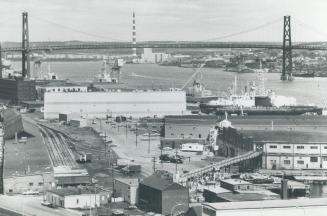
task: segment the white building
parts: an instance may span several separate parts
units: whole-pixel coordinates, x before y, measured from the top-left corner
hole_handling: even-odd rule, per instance
[[[296,143],[274,142],[268,142],[263,145],[263,150],[264,152],[262,162],[263,168],[268,169],[327,169],[327,142],[313,143],[315,142],[301,143]]]
[[[198,152],[202,152],[204,151],[204,147],[203,144],[195,143],[184,143],[183,145],[182,143],[182,147],[181,150],[183,151]]]
[[[235,203],[235,202],[204,203],[202,203],[202,215],[205,216],[263,216],[261,215],[268,216],[317,216],[326,215],[323,213],[327,211],[327,198],[314,198],[310,199],[301,199],[279,200],[248,201],[240,202]]]
[[[263,152],[262,157],[262,168],[265,169],[327,169],[327,134],[320,132],[291,131],[243,131],[243,134],[247,136],[252,136],[257,149],[262,149]]]
[[[115,190],[114,192],[115,196],[118,196],[123,198],[124,200],[125,201],[132,205],[134,205],[138,203],[138,189],[140,180],[138,179],[130,179],[120,178],[116,178],[114,181],[114,186]]]
[[[46,191],[46,201],[56,206],[63,207],[61,208],[86,209],[93,208],[97,206],[100,206],[100,204],[106,204],[108,200],[108,193],[101,192],[96,190],[96,188],[92,187],[83,187],[79,188],[66,188],[50,190]]]
[[[152,52],[152,48],[144,48],[144,53],[142,55],[142,61],[145,63],[161,63],[167,60],[170,56],[169,54],[163,53],[154,53]]]
[[[87,86],[84,86],[76,84],[70,83],[61,82],[57,81],[59,82],[51,82],[46,84],[38,85],[36,87],[37,94],[39,99],[43,100],[44,98],[44,94],[47,92],[86,92],[88,91]]]
[[[103,118],[110,114],[110,115],[115,116],[121,115],[126,116],[139,117],[154,116],[161,117],[167,115],[177,115],[186,114],[186,97],[185,92],[181,91],[139,91],[135,92],[59,92],[56,93],[52,92],[46,92],[44,98],[44,119],[51,119],[58,118],[59,113],[63,112],[70,113],[79,113],[83,116],[90,118],[98,117]]]

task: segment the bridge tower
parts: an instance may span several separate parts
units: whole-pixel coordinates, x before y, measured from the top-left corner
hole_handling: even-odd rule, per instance
[[[1,42],[0,44],[0,80],[2,77],[2,59],[1,46]]]
[[[284,16],[283,35],[283,58],[282,71],[281,80],[291,80],[293,79],[292,70],[293,65],[292,64],[292,51],[291,32],[291,20],[290,16]]]
[[[30,64],[29,51],[30,53],[29,46],[29,40],[28,21],[28,14],[27,12],[23,12],[22,15],[22,77],[25,78],[30,78]]]
[[[135,45],[136,45],[136,27],[135,16],[135,12],[133,12],[133,20],[132,35],[132,44]],[[133,57],[137,57],[136,47],[132,48],[133,53]]]

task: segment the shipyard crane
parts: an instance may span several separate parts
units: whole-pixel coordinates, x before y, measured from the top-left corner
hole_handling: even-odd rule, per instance
[[[201,68],[202,69],[206,64],[206,62],[209,60],[205,60],[197,69],[192,75],[184,84],[181,89],[183,90],[189,83],[197,74],[202,72]]]

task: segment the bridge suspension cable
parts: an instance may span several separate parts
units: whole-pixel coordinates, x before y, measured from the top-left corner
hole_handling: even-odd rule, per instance
[[[101,35],[96,34],[83,31],[75,28],[58,23],[42,18],[38,17],[34,15],[30,15],[30,17],[36,19],[36,20],[51,24],[59,27],[65,29],[81,34],[92,37],[99,38],[107,40],[111,40],[116,42],[120,41],[120,40],[113,38],[108,37]]]
[[[323,38],[326,39],[327,37],[327,33],[322,31],[318,29],[313,26],[306,23],[297,18],[294,17],[293,19],[293,23],[294,22],[299,25],[305,28],[309,29],[314,32],[318,34]]]
[[[259,30],[260,29],[270,26],[276,23],[281,22],[282,18],[279,17],[279,18],[263,24],[248,29],[233,33],[225,35],[219,36],[220,37],[211,38],[204,41],[210,41],[226,39],[232,37],[240,35],[247,33],[248,33]]]

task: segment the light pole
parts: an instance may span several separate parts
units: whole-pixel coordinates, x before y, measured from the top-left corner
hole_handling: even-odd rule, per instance
[[[174,205],[171,209],[170,216],[173,216],[173,212],[177,206],[182,206],[186,204],[177,203],[179,204]]]

